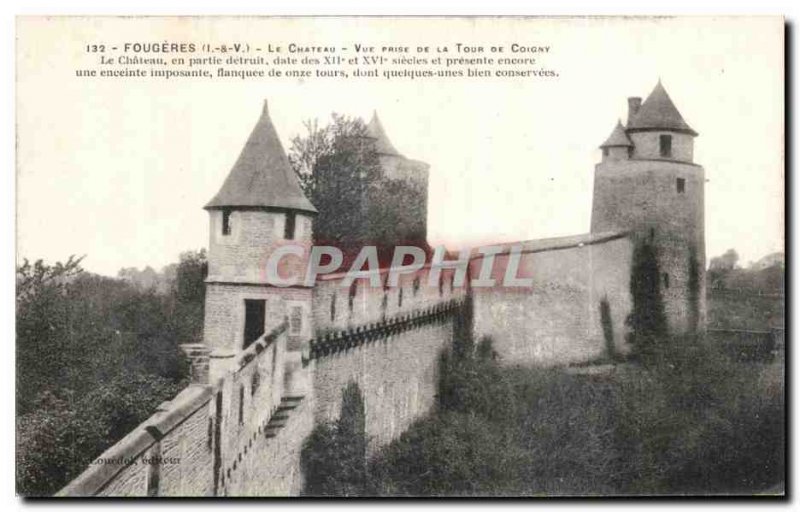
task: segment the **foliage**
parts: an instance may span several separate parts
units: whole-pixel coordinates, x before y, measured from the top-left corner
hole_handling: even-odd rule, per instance
[[[136,372],[115,375],[112,380],[82,396],[71,393],[64,393],[64,398],[60,398],[49,392],[40,394],[33,411],[17,418],[17,492],[26,496],[49,496],[68,483],[70,479],[85,469],[92,459],[108,448],[147,418],[163,400],[178,393],[183,385],[155,375]]]
[[[449,364],[445,370],[454,373],[441,380],[445,385],[465,388],[448,394],[470,398],[447,399],[448,406],[418,422],[371,461],[369,495],[489,495],[496,496],[720,493],[750,493],[772,488],[784,480],[784,397],[782,361],[758,365],[734,362],[693,336],[669,342],[671,351],[654,350],[648,367],[634,364],[619,365],[612,374],[595,376],[570,374],[561,369],[506,368],[496,378],[505,380],[506,386],[472,386],[472,381],[487,373],[473,374],[474,366]],[[514,406],[500,411],[490,403],[503,401],[511,395]],[[476,400],[478,389],[487,395]]]
[[[370,495],[430,496],[479,494],[494,495],[504,495],[509,480],[508,459],[516,456],[512,446],[489,420],[483,417],[456,412],[446,411],[426,420],[418,421],[396,441],[389,445],[370,466]]]
[[[610,305],[610,304],[606,296],[600,302],[599,307],[601,324],[603,331],[605,346],[606,357],[611,360],[616,360],[619,356],[617,353],[614,337]]]
[[[305,441],[301,455],[301,460],[306,478],[304,494],[312,496],[335,496],[342,497],[364,495],[367,486],[366,459],[367,440],[365,430],[365,411],[360,389],[356,382],[351,382],[343,391],[342,404],[340,418],[335,422],[326,422],[317,426]]]
[[[667,325],[665,312],[660,290],[660,274],[657,254],[655,246],[648,242],[639,242],[634,249],[630,283],[630,288],[632,307],[625,323],[631,328],[627,340],[632,347],[631,356],[646,361],[649,356],[656,348],[659,340],[663,340],[667,333]]]
[[[389,264],[395,244],[414,245],[429,250],[426,240],[426,213],[427,190],[420,185],[413,185],[407,180],[389,178],[383,171],[375,147],[375,139],[369,136],[365,124],[362,119],[333,114],[330,123],[322,127],[315,121],[305,122],[306,133],[292,139],[288,157],[305,193],[320,213],[314,219],[314,243],[318,245],[336,245],[344,252],[344,267],[351,263],[363,245],[377,246],[379,261],[383,264]]]
[[[306,194],[319,212],[314,225],[314,240],[316,244],[336,244],[346,253],[359,249],[366,236],[357,230],[369,225],[368,213],[365,208],[365,201],[369,188],[380,179],[381,174],[378,157],[371,140],[367,136],[365,124],[362,119],[333,114],[330,124],[320,128],[316,121],[305,123],[307,133],[305,137],[298,136],[293,139],[290,147],[289,158]]]
[[[18,269],[18,285],[17,316],[17,488],[21,494],[47,495],[55,492],[83,469],[95,457],[148,417],[159,403],[173,397],[185,384],[188,366],[179,344],[200,339],[202,326],[203,282],[205,274],[205,252],[184,253],[166,293],[159,293],[157,287],[142,288],[130,281],[99,276],[80,271],[79,261],[71,257],[66,263],[49,266],[39,262],[33,265],[24,262]]]
[[[707,287],[708,327],[716,329],[735,329],[766,330],[772,328],[782,328],[785,322],[784,318],[785,310],[784,298],[785,282],[785,270],[781,261],[777,260],[770,265],[762,267],[754,266],[747,268],[720,269],[710,268],[707,274]]]
[[[717,257],[711,258],[709,265],[709,270],[714,271],[721,271],[732,270],[736,268],[739,260],[739,254],[733,249],[729,249],[722,255]]]
[[[73,277],[84,271],[79,265],[85,256],[78,258],[71,254],[66,262],[58,262],[52,265],[45,264],[41,259],[32,264],[26,257],[16,271],[16,296],[18,301],[28,299],[33,294],[45,287],[52,287],[60,289]]]
[[[440,357],[438,403],[440,410],[457,412],[473,416],[483,416],[490,420],[499,420],[513,415],[515,406],[513,392],[502,368],[498,366],[491,356],[494,351],[491,347],[491,341],[485,338],[481,342],[480,356],[457,357],[445,351]]]

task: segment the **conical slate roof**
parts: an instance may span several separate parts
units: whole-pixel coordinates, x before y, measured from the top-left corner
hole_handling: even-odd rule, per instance
[[[268,112],[267,102],[265,101],[261,116],[251,133],[237,160],[218,193],[214,197],[204,208],[209,209],[217,209],[227,207],[279,208],[301,210],[311,212],[317,211],[304,194],[279,139]]]
[[[633,143],[628,136],[622,123],[620,120],[608,138],[599,148],[612,147],[632,147]]]
[[[390,141],[377,115],[377,112],[374,112],[372,118],[365,129],[368,137],[375,139],[375,147],[376,151],[379,155],[402,156],[394,147]]]
[[[659,80],[656,86],[630,121],[627,128],[628,132],[635,131],[658,130],[667,130],[686,133],[694,136],[698,135],[684,120]]]

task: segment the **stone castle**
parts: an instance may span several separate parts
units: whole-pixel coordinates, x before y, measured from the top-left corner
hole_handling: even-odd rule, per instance
[[[387,282],[388,267],[380,270],[384,285],[376,288],[363,279],[344,285],[345,274],[323,275],[312,285],[272,286],[263,273],[269,253],[288,243],[311,247],[317,211],[299,185],[266,107],[218,194],[205,206],[211,219],[203,342],[183,346],[191,362],[192,384],[109,450],[58,494],[62,496],[264,496],[297,494],[303,489],[302,444],[317,423],[338,418],[344,388],[355,381],[364,399],[369,450],[373,453],[400,435],[413,422],[435,407],[438,355],[451,347],[455,336],[491,337],[502,364],[536,367],[583,364],[629,351],[630,316],[636,311],[638,250],[646,245],[655,257],[644,283],[662,305],[665,328],[677,335],[705,328],[704,169],[693,162],[694,130],[688,126],[660,82],[646,99],[630,98],[626,126],[619,122],[601,147],[602,159],[595,169],[591,233],[574,236],[518,242],[464,252],[444,266],[430,265],[400,276],[396,287]],[[404,157],[394,148],[376,115],[366,131],[375,147],[384,180],[402,190],[427,191],[428,165]],[[398,219],[389,235],[402,244],[412,240],[425,245],[427,196],[409,192],[389,213]],[[500,281],[511,265],[530,285],[517,287],[469,286],[475,282]],[[286,259],[286,271],[306,268],[304,258]],[[424,285],[432,275],[438,286]],[[365,208],[382,208],[366,200]]]

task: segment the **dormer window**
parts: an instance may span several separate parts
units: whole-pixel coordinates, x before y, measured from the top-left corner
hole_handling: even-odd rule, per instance
[[[230,217],[232,212],[228,209],[222,210],[222,236],[226,236],[230,235],[231,231]]]
[[[672,156],[672,135],[659,135],[659,142],[660,156],[663,157],[668,158]]]
[[[295,237],[295,233],[296,217],[294,212],[287,212],[285,220],[285,224],[284,239],[289,240],[293,240]]]

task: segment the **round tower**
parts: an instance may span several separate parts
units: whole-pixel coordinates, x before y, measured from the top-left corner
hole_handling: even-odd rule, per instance
[[[595,169],[593,205],[591,224],[591,232],[626,230],[631,232],[636,244],[649,244],[655,255],[658,278],[654,288],[663,304],[667,327],[671,334],[692,333],[705,328],[705,311],[704,169],[693,162],[693,143],[697,133],[686,123],[660,82],[642,104],[641,98],[630,98],[627,128],[619,122],[606,142],[602,146],[602,159]]]
[[[366,242],[389,246],[389,255],[395,245],[410,245],[429,250],[427,242],[427,202],[429,165],[423,162],[405,157],[392,144],[376,112],[375,111],[366,128],[366,136],[372,140],[380,163],[383,194],[367,198],[368,219],[373,224],[369,229],[373,239]]]
[[[302,286],[276,287],[267,274],[267,263],[271,254],[283,245],[301,245],[306,256],[312,240],[312,220],[317,211],[304,194],[293,171],[273,125],[265,102],[261,115],[220,190],[205,207],[209,214],[210,226],[204,331],[204,343],[211,351],[211,374],[213,379],[222,374],[235,355],[288,319],[288,351],[300,354],[304,348],[303,342],[311,337],[311,288]],[[306,264],[305,257],[290,256],[281,259],[280,276],[301,275]]]

